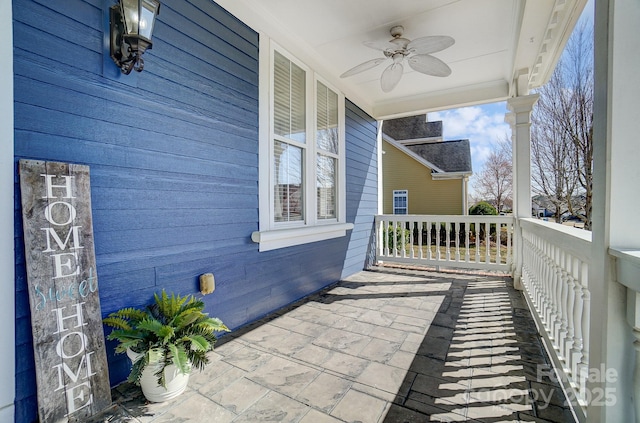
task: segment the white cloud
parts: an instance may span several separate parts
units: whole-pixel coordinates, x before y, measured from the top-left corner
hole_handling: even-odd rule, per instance
[[[506,109],[505,103],[497,103],[488,105],[467,107],[432,113],[428,115],[430,121],[443,120],[443,136],[444,140],[469,139],[472,159],[472,166],[475,176],[480,172],[487,158],[493,150],[497,141],[509,136],[511,132],[509,125],[504,120]],[[473,190],[472,184],[468,187]]]
[[[492,150],[495,143],[499,140],[510,134],[510,129],[508,124],[504,122],[505,111],[505,103],[498,103],[482,106],[474,106],[448,110],[429,114],[429,121],[443,120],[443,136],[445,140],[462,139],[469,139],[470,143],[474,174],[479,172],[488,156]]]

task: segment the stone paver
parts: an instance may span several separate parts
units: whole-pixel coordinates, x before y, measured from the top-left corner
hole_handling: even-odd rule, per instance
[[[114,406],[91,422],[161,423],[166,422],[261,422],[321,423],[350,422],[391,423],[441,421],[481,422],[517,421],[554,422],[575,422],[560,387],[549,376],[549,361],[521,293],[513,289],[511,279],[505,276],[382,268],[374,268],[357,274],[257,322],[223,337],[210,356],[212,363],[203,371],[192,374],[187,391],[174,400],[159,404],[147,404],[138,388],[125,383],[113,389]]]

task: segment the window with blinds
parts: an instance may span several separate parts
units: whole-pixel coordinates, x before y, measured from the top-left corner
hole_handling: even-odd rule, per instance
[[[274,222],[280,222],[300,221],[304,219],[304,177],[305,171],[304,160],[306,145],[306,72],[294,63],[276,51],[274,55],[274,69],[273,73],[274,83],[273,113],[274,145],[273,165],[274,171]]]
[[[317,219],[333,219],[337,217],[336,211],[337,195],[337,170],[339,156],[338,105],[338,95],[318,80],[316,90],[316,137],[317,159],[316,177],[317,199]]]
[[[346,221],[346,191],[345,96],[312,69],[267,37],[260,35],[260,73],[259,96],[260,101],[259,188],[259,230],[252,233],[252,240],[260,244],[260,251],[264,251],[344,236],[354,225]]]

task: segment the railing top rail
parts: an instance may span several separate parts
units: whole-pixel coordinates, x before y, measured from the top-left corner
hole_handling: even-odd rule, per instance
[[[503,223],[508,224],[514,222],[514,216],[508,216],[466,215],[404,215],[384,214],[382,215],[376,215],[376,221],[416,222],[414,221],[431,222],[449,222],[472,223],[480,222],[497,223]]]
[[[548,222],[532,218],[526,218],[524,219],[519,219],[519,223],[522,229],[536,234],[542,237],[550,243],[559,247],[584,262],[589,262],[591,258],[591,232],[585,230],[563,225],[553,222]]]

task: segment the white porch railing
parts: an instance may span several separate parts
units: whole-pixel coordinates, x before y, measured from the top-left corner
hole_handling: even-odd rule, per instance
[[[375,220],[376,224],[376,258],[378,262],[389,262],[408,263],[457,268],[466,268],[511,271],[512,263],[512,238],[514,218],[509,216],[469,216],[437,215],[378,215]]]
[[[589,264],[591,260],[591,232],[533,219],[520,219],[519,224],[522,230],[523,246],[523,258],[522,281],[529,306],[547,346],[553,361],[576,413],[581,421],[585,419],[587,402],[589,398],[586,385],[589,370],[590,294],[588,283]]]

